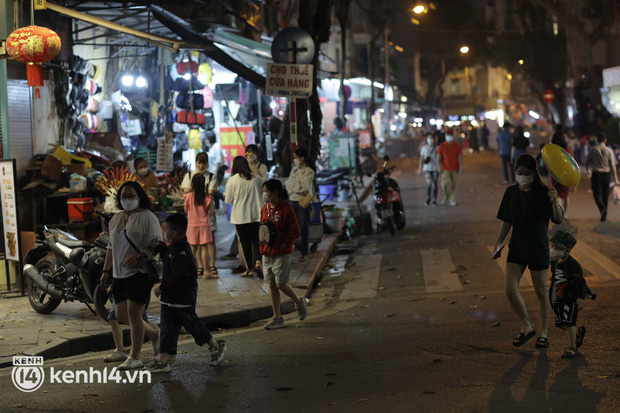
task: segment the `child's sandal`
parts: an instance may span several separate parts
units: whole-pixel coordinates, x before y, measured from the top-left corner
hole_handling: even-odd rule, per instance
[[[197,268],[197,276],[203,276],[204,274],[204,269],[202,268]]]
[[[219,279],[219,275],[218,271],[216,267],[210,267],[210,274],[209,278],[212,279]]]
[[[562,354],[561,358],[574,358],[579,356],[582,354],[574,347],[570,347]]]

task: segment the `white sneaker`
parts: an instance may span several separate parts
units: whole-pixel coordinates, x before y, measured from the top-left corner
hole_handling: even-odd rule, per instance
[[[142,363],[141,359],[134,359],[133,357],[129,357],[117,368],[120,370],[127,370],[136,369],[144,367],[143,363]]]
[[[270,321],[264,325],[264,328],[268,330],[283,328],[286,326],[282,317],[279,318],[274,318]]]
[[[301,297],[300,300],[300,304],[297,310],[299,318],[299,320],[304,320],[307,316],[308,312],[307,307],[305,300],[305,298]]]
[[[155,364],[146,367],[146,370],[152,373],[169,373],[171,370],[169,363],[165,363],[157,362]]]
[[[116,362],[123,361],[127,359],[127,355],[124,350],[119,349],[117,348],[111,353],[105,357],[104,356],[104,361],[107,362]]]
[[[152,359],[152,360],[145,364],[146,367],[152,367],[157,364],[161,362],[161,353],[160,353]],[[174,355],[169,355],[166,364],[171,365],[175,362],[176,358],[176,354]]]
[[[213,349],[210,350],[211,355],[210,366],[214,366],[218,365],[222,363],[224,359],[224,354],[227,350],[227,346],[223,340],[218,340],[219,347],[217,350]]]

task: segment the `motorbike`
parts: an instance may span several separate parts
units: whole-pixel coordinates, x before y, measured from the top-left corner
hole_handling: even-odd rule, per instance
[[[100,213],[104,229],[92,244],[78,239],[70,233],[54,228],[45,227],[43,232],[45,237],[42,241],[37,241],[34,248],[28,251],[23,272],[26,276],[29,302],[34,310],[42,314],[48,314],[54,311],[62,301],[78,301],[83,303],[95,314],[106,320],[109,312],[106,306],[108,302],[108,293],[101,288],[99,281],[102,273],[107,247],[109,243],[108,224],[114,214]],[[90,306],[94,304],[95,310]]]
[[[395,236],[397,230],[402,230],[406,224],[406,216],[399,186],[397,182],[389,176],[396,166],[387,167],[387,163],[390,159],[388,155],[384,155],[383,161],[382,171],[377,172],[374,179],[374,199],[376,212],[379,219],[378,231],[379,233],[382,227],[387,227],[391,235]]]

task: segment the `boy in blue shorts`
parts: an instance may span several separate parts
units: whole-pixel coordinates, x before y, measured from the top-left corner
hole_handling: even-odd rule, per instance
[[[578,241],[567,231],[558,230],[550,240],[552,246],[551,253],[551,266],[552,278],[549,293],[550,300],[555,316],[555,326],[564,329],[567,333],[569,341],[569,348],[563,353],[562,358],[573,358],[580,355],[578,348],[582,345],[586,330],[585,326],[576,327],[578,310],[584,307],[586,298],[595,298],[586,283],[581,265],[569,254]]]
[[[197,294],[197,266],[186,236],[188,222],[186,216],[182,214],[174,214],[167,217],[165,221],[165,237],[172,244],[166,249],[160,245],[158,250],[163,258],[163,276],[162,283],[154,289],[154,294],[161,299],[161,335],[159,359],[146,368],[153,373],[166,373],[171,371],[170,364],[171,359],[177,352],[177,346],[180,327],[184,327],[193,337],[198,346],[209,344],[211,355],[210,366],[220,365],[223,360],[227,346],[223,340],[215,340],[206,325],[197,315],[195,310]]]

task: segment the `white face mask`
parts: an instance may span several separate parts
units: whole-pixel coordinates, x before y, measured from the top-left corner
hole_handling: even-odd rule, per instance
[[[295,167],[299,167],[300,165],[300,160],[297,158],[295,158],[293,162]]]
[[[148,167],[144,167],[137,170],[138,174],[143,177],[147,175],[149,171],[149,169]]]
[[[532,184],[534,180],[534,178],[533,176],[521,175],[516,175],[516,179],[518,183],[522,186],[524,186]]]
[[[139,199],[121,199],[121,206],[122,206],[124,210],[129,212],[135,210],[139,205]]]
[[[550,252],[551,256],[552,259],[557,260],[565,256],[565,252],[564,250],[560,250],[553,248],[552,248]]]
[[[449,135],[446,136],[446,140],[449,144],[450,143],[454,140],[454,137]]]
[[[262,199],[264,203],[269,203],[270,201],[270,197],[268,193],[267,192],[263,192],[262,195]]]
[[[432,138],[427,138],[427,142],[429,146],[430,145],[433,146],[434,144],[434,139]]]

